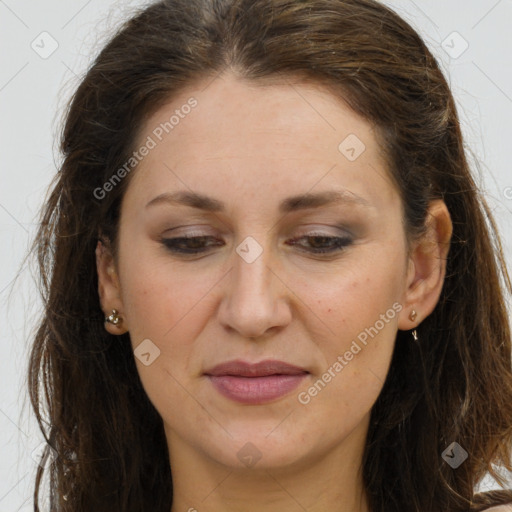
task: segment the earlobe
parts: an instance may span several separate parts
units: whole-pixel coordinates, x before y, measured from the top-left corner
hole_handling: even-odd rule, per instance
[[[109,247],[107,247],[103,241],[99,240],[97,244],[95,252],[96,256],[96,264],[98,280],[98,292],[101,308],[105,315],[105,329],[111,334],[119,335],[124,333],[128,330],[123,313],[124,310],[121,295],[120,283],[112,253]]]
[[[414,244],[409,261],[403,313],[399,319],[398,328],[404,330],[413,329],[434,310],[441,294],[446,273],[446,267],[453,227],[447,207],[443,200],[435,200],[430,203],[426,224],[425,233]],[[409,314],[413,308],[417,314],[413,320]]]

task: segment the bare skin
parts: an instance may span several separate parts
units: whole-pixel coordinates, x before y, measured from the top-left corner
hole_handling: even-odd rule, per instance
[[[173,478],[174,500],[171,512],[230,512],[369,511],[360,469],[371,410],[388,372],[397,330],[414,329],[433,311],[441,291],[452,228],[449,214],[442,200],[431,203],[427,234],[408,249],[399,195],[390,179],[373,128],[332,95],[313,85],[295,84],[255,85],[228,74],[185,90],[152,116],[141,131],[140,144],[192,96],[199,102],[144,158],[133,173],[122,204],[118,258],[113,258],[108,247],[98,244],[97,255],[100,300],[106,315],[117,308],[123,323],[106,327],[113,335],[129,331],[134,350],[146,339],[161,352],[148,366],[135,359],[145,391],[164,421]],[[309,372],[296,389],[268,403],[255,405],[236,402],[220,394],[203,372],[215,365],[235,358],[253,362],[277,358]],[[213,212],[160,200],[147,205],[159,195],[179,191],[196,192],[224,202],[225,210]],[[289,196],[345,190],[342,201],[283,213],[277,208]],[[187,236],[207,236],[202,253],[189,256],[174,252],[161,240]],[[371,326],[378,331],[356,350],[352,343]],[[352,138],[340,151],[339,145],[352,133],[366,146],[360,156]],[[262,251],[254,261],[246,261],[236,248]],[[337,245],[315,237],[337,237],[342,249],[332,250]],[[341,372],[333,368],[339,356],[345,361]],[[315,392],[310,390],[323,377],[325,385]],[[332,251],[314,254],[317,247]]]

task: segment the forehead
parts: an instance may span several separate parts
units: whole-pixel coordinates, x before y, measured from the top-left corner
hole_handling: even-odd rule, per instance
[[[199,193],[236,189],[241,193],[272,197],[281,190],[289,195],[303,193],[317,186],[323,189],[342,186],[354,192],[384,203],[394,199],[395,191],[387,172],[376,132],[370,124],[351,110],[345,103],[318,85],[293,82],[276,83],[264,85],[240,80],[229,74],[184,90],[152,115],[141,129],[137,148],[150,140],[152,148],[138,165],[127,193],[136,192],[141,201],[148,200],[163,188],[170,191],[187,187]]]

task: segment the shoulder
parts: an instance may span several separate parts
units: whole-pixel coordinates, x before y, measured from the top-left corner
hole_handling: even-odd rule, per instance
[[[512,504],[508,504],[506,505],[502,505],[496,506],[486,509],[485,508],[485,512],[512,512]]]

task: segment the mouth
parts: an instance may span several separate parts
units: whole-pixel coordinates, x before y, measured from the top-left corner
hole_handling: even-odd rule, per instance
[[[239,360],[233,360],[217,365],[211,369],[206,371],[205,374],[211,376],[226,376],[249,377],[263,377],[275,375],[298,375],[308,373],[306,369],[277,360],[266,360],[256,363],[250,363]]]
[[[274,401],[288,394],[299,385],[309,372],[303,368],[280,361],[268,360],[253,364],[244,361],[236,360],[217,365],[204,373],[218,392],[225,397],[236,402],[251,405],[258,405]]]

